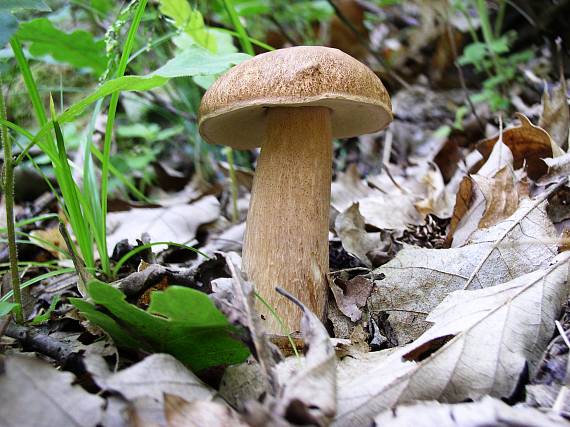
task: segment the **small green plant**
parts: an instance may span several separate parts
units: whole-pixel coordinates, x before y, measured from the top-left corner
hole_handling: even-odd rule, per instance
[[[518,35],[513,30],[501,35],[502,23],[506,5],[506,0],[499,0],[499,11],[492,26],[489,10],[484,0],[460,0],[453,3],[454,7],[466,17],[473,41],[465,47],[462,55],[458,60],[459,65],[472,65],[479,72],[486,76],[481,92],[475,95],[470,99],[475,103],[487,102],[493,111],[503,110],[508,108],[510,104],[507,94],[509,85],[518,79],[519,74],[518,69],[519,65],[528,61],[533,57],[533,53],[530,49],[515,53],[511,52],[510,47]],[[475,10],[480,22],[483,40],[480,40],[475,30],[474,24],[470,14],[470,9]]]

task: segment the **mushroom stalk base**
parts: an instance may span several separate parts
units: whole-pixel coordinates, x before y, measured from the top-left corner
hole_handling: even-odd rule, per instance
[[[332,143],[330,110],[323,107],[281,107],[268,109],[266,138],[258,160],[249,209],[243,251],[244,268],[259,294],[280,316],[288,332],[297,331],[303,314],[299,308],[275,291],[276,286],[282,287],[297,298],[324,321],[327,290],[328,254],[328,241],[332,155]],[[257,309],[264,316],[267,332],[278,333],[284,332],[275,318],[261,303],[257,303]]]

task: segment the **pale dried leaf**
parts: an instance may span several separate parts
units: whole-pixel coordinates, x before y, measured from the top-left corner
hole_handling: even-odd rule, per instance
[[[367,254],[382,245],[380,233],[366,233],[364,219],[360,213],[358,203],[353,203],[346,211],[342,212],[336,217],[335,224],[335,230],[342,243],[343,248],[349,253],[355,256],[366,266],[371,267],[372,264]]]
[[[558,182],[562,177],[566,177],[570,176],[570,152],[561,156],[553,158],[546,158],[542,160],[547,164],[548,168],[548,173],[537,182],[541,185],[546,185],[551,183]]]
[[[298,304],[304,312],[301,322],[301,331],[308,349],[304,358],[300,360],[294,372],[284,381],[280,383],[280,391],[272,412],[282,418],[299,420],[297,424],[310,424],[320,426],[328,426],[336,413],[336,395],[337,391],[336,374],[336,360],[335,353],[328,334],[324,326],[313,313],[293,297],[281,290],[279,291]]]
[[[236,412],[229,407],[212,401],[196,401],[190,402],[178,396],[174,395],[166,394],[164,398],[165,408],[165,416],[168,427],[248,427],[248,424],[245,423]]]
[[[430,314],[428,320],[435,324],[414,342],[395,351],[375,367],[341,385],[339,389],[339,415],[335,421],[336,426],[367,425],[380,411],[416,400],[436,399],[451,402],[460,402],[466,399],[479,399],[488,394],[497,397],[511,396],[527,363],[532,373],[552,335],[555,321],[568,297],[568,263],[570,253],[563,253],[556,257],[551,266],[525,275],[511,281],[487,288],[473,291],[458,291],[451,294]]]
[[[505,166],[496,173],[492,179],[476,175],[473,178],[486,199],[486,209],[478,224],[479,228],[487,228],[512,215],[517,209],[519,202],[519,194],[515,176],[512,170],[509,166]]]
[[[554,243],[557,233],[546,212],[546,202],[539,202],[542,198],[537,201],[523,200],[515,213],[509,218],[490,228],[475,232],[469,244],[460,248],[443,249],[404,248],[393,260],[375,270],[375,274],[384,274],[386,278],[375,282],[375,287],[369,299],[371,313],[387,312],[389,316],[388,320],[393,328],[399,343],[404,344],[416,338],[425,331],[427,325],[424,320],[427,313],[440,303],[449,292],[467,287],[476,288],[483,288],[507,281],[542,267],[557,254],[557,247]]]
[[[477,427],[490,426],[513,427],[550,427],[554,425],[563,426],[570,426],[570,422],[554,413],[545,413],[536,409],[522,406],[512,407],[497,399],[486,397],[480,401],[471,403],[451,404],[442,404],[438,402],[422,402],[411,405],[399,406],[393,410],[388,410],[381,413],[374,420],[377,426],[388,427],[431,427],[435,426],[442,427]]]
[[[366,304],[374,283],[372,280],[363,276],[355,276],[355,277],[345,282],[344,284],[345,292],[333,280],[329,284],[339,310],[353,322],[360,320],[362,316],[362,312],[361,310]]]
[[[202,225],[215,221],[220,216],[220,204],[214,196],[206,196],[193,203],[159,208],[138,208],[123,212],[110,212],[107,217],[107,225],[109,232],[107,239],[107,245],[110,253],[120,240],[127,239],[133,240],[139,238],[143,233],[147,233],[153,242],[160,241],[182,243],[188,243],[195,239],[198,228]]]
[[[215,396],[215,391],[205,384],[180,362],[172,356],[167,354],[152,354],[140,362],[113,374],[108,370],[105,360],[100,357],[88,357],[85,361],[87,369],[92,375],[95,382],[102,390],[119,393],[131,404],[139,417],[146,422],[152,422],[164,425],[164,394],[175,395],[191,401],[198,400],[210,400]]]
[[[350,208],[354,203],[359,203],[359,210],[366,223],[380,229],[391,230],[405,230],[409,224],[423,224],[423,218],[414,205],[418,198],[411,192],[407,192],[390,182],[389,188],[380,190],[371,188],[360,179],[356,167],[349,167],[346,173],[339,175],[337,180],[332,185],[331,204],[338,212],[343,212]],[[368,179],[378,181],[380,177]],[[392,213],[398,211],[398,216]]]
[[[95,426],[100,422],[103,414],[102,408],[105,401],[100,397],[89,393],[77,385],[72,385],[76,380],[75,376],[68,372],[59,371],[46,362],[31,357],[19,356],[11,356],[0,360],[0,426],[21,426],[32,425],[36,427],[69,426]]]

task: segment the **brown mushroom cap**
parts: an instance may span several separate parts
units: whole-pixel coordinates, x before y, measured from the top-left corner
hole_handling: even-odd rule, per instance
[[[256,56],[234,67],[216,81],[205,94],[200,105],[199,120],[200,133],[208,143],[225,145],[240,149],[248,149],[260,146],[264,139],[266,122],[265,111],[270,107],[324,106],[331,108],[332,137],[343,138],[374,132],[385,128],[392,119],[390,98],[380,79],[365,65],[341,51],[333,48],[313,46],[300,46],[273,51]]]

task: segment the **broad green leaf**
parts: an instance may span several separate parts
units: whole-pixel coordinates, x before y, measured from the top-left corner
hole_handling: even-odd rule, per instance
[[[0,301],[0,318],[3,317],[8,314],[18,306],[18,304],[5,301]]]
[[[27,9],[30,10],[35,10],[45,12],[51,11],[51,8],[42,0],[0,0],[0,11],[10,11]]]
[[[105,45],[103,40],[96,41],[91,33],[81,30],[77,30],[68,34],[54,27],[51,21],[46,18],[40,18],[21,24],[16,34],[20,40],[31,42],[30,48],[30,53],[35,56],[51,55],[55,59],[60,62],[64,62],[79,68],[85,67],[93,69],[96,73],[100,74],[105,70],[107,63],[105,51]]]
[[[227,70],[231,66],[240,63],[251,56],[241,53],[214,54],[204,49],[196,48],[182,51],[160,68],[148,76],[161,76],[167,78],[171,78],[187,76],[209,75],[218,74]]]
[[[57,120],[60,124],[68,122],[79,115],[90,105],[102,98],[119,91],[146,91],[164,85],[171,78],[218,74],[224,72],[233,65],[237,64],[251,57],[244,53],[214,54],[204,49],[196,47],[170,59],[164,66],[152,73],[142,76],[125,76],[107,81],[91,94],[71,106],[58,116]],[[50,131],[50,126],[46,125],[34,136],[34,141],[38,141]]]
[[[18,27],[18,22],[16,18],[12,14],[0,12],[0,48],[2,48],[9,40],[13,34],[17,31]]]
[[[466,65],[470,64],[477,65],[485,58],[487,53],[486,46],[484,43],[476,42],[470,44],[466,46],[461,56],[458,60],[459,65]]]
[[[118,346],[155,352],[165,352],[173,355],[196,371],[218,365],[240,363],[250,354],[244,345],[230,336],[235,330],[216,308],[206,294],[189,288],[170,285],[165,291],[156,291],[152,293],[150,307],[145,311],[127,302],[123,293],[111,286],[102,282],[92,281],[87,288],[93,303],[104,308],[104,312],[97,309],[95,305],[78,298],[71,299],[72,303],[93,323],[104,329],[113,339]]]
[[[159,9],[162,14],[172,19],[176,27],[180,29],[193,38],[197,44],[213,52],[217,52],[217,47],[216,38],[211,35],[207,27],[205,26],[202,14],[197,10],[191,8],[187,0],[160,0],[160,4]]]

